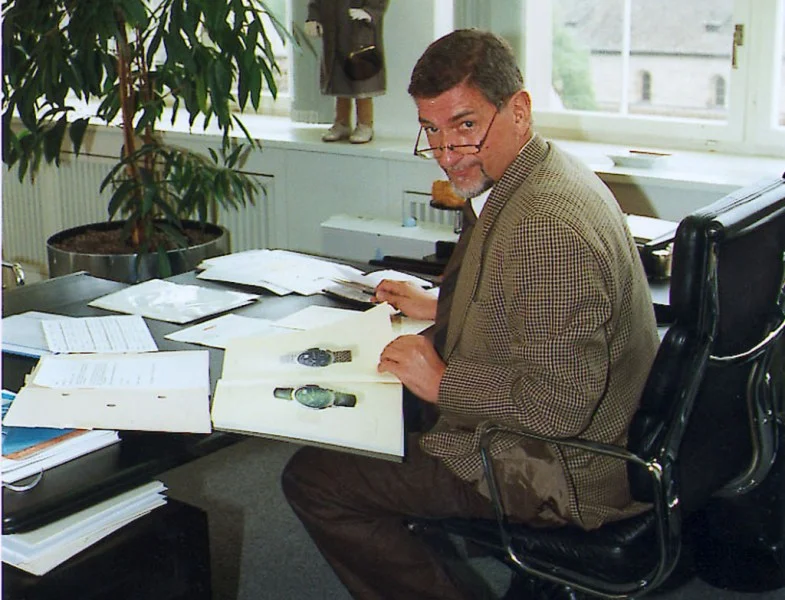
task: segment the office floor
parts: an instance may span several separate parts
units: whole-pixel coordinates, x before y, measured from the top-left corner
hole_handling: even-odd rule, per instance
[[[280,490],[279,477],[284,464],[295,449],[296,445],[250,437],[231,447],[167,473],[161,478],[169,487],[171,496],[200,507],[209,512],[214,600],[349,600],[349,595],[318,552],[289,508]],[[753,594],[716,589],[698,580],[693,580],[678,589],[655,596],[667,600],[785,600],[785,589]],[[508,578],[507,570],[488,558],[473,563],[496,595],[506,589]]]

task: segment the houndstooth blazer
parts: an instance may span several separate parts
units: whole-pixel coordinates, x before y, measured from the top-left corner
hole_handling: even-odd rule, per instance
[[[444,355],[447,366],[439,391],[440,421],[420,439],[424,450],[442,459],[451,470],[488,496],[479,458],[479,431],[489,423],[505,423],[546,435],[583,437],[603,442],[625,444],[628,425],[635,410],[659,342],[649,289],[637,250],[615,198],[592,171],[536,134],[494,187],[469,240],[461,265],[449,314]],[[625,467],[619,460],[594,457],[575,450],[497,435],[492,446],[506,511],[515,518],[536,524],[574,523],[587,529],[642,511],[645,507],[631,502]]]

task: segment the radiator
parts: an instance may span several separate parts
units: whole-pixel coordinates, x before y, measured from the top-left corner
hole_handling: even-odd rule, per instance
[[[43,167],[32,185],[27,178],[20,183],[15,173],[4,168],[2,186],[2,250],[4,259],[21,263],[29,270],[34,269],[45,275],[47,270],[46,241],[53,234],[64,229],[89,223],[105,221],[108,217],[106,210],[112,192],[108,190],[99,194],[100,183],[115,163],[114,159],[91,156],[82,156],[75,160],[64,160],[60,167]],[[219,211],[219,222],[230,231],[233,251],[266,247],[270,239],[270,200],[262,194],[257,204],[234,210]],[[269,185],[272,177],[258,176],[260,185]]]
[[[98,195],[100,184],[114,163],[112,159],[93,157],[83,157],[74,161],[65,158],[59,167],[43,166],[32,185],[28,178],[20,183],[15,170],[10,172],[4,167],[2,187],[2,247],[4,259],[19,262],[29,267],[33,267],[44,273],[46,269],[46,240],[53,234],[63,229],[106,219],[106,207],[111,196],[108,192]]]
[[[256,203],[252,205],[248,205],[236,210],[228,210],[220,209],[218,215],[218,223],[229,230],[231,239],[231,251],[236,252],[269,247],[272,237],[271,229],[273,221],[271,187],[274,177],[265,175],[256,175],[255,177],[260,187],[267,187],[267,193],[260,193]]]
[[[431,225],[445,227],[455,227],[457,211],[438,209],[433,208],[430,204],[432,194],[413,191],[406,191],[404,194],[404,206],[407,213],[402,215],[404,220],[408,217],[414,218],[417,224]]]

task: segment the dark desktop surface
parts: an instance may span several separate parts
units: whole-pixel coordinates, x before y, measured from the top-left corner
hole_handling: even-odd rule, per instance
[[[122,431],[120,443],[112,445],[46,471],[40,482],[30,491],[16,492],[3,488],[2,533],[7,534],[31,530],[143,484],[162,472],[227,446],[239,440],[239,436],[221,433],[205,434],[179,434],[152,432]],[[44,281],[9,291],[3,295],[3,316],[34,310],[74,316],[96,316],[107,312],[85,306],[91,299],[122,289],[124,284],[101,279],[82,273]],[[3,353],[2,382],[4,388],[17,392],[36,363],[36,359]],[[169,345],[161,332],[164,328],[149,322],[150,328],[161,349]],[[213,366],[216,362],[220,370],[221,356],[211,351],[211,374],[217,377]]]
[[[194,434],[132,431],[120,431],[120,442],[46,471],[40,482],[31,491],[19,492],[3,489],[2,533],[6,534],[29,531],[145,483],[163,472],[221,449],[241,440],[242,436],[228,433]],[[47,280],[9,290],[3,296],[3,317],[32,310],[74,316],[98,316],[116,313],[87,306],[88,301],[124,288],[127,284],[97,278],[83,272]],[[277,319],[314,304],[349,307],[347,305],[321,294],[313,296],[277,296],[271,293],[234,285],[198,280],[194,271],[168,279],[178,283],[255,292],[261,296],[258,301],[231,312],[241,315]],[[2,370],[2,387],[17,392],[36,363],[36,359],[3,353]],[[184,326],[145,318],[160,351],[205,349],[201,346],[168,340],[164,336]],[[209,348],[211,385],[213,390],[222,370],[223,349]]]

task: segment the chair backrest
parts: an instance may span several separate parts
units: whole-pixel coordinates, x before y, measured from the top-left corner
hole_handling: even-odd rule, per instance
[[[682,511],[689,512],[703,505],[709,497],[725,489],[743,488],[760,481],[773,458],[776,431],[771,414],[776,386],[771,380],[782,377],[782,361],[785,267],[785,179],[780,178],[745,187],[686,217],[679,225],[674,242],[670,300],[674,322],[671,330],[666,334],[644,391],[641,406],[632,423],[629,439],[630,450],[648,456],[657,453],[676,479]],[[629,469],[634,497],[648,501],[651,484],[636,468]]]

